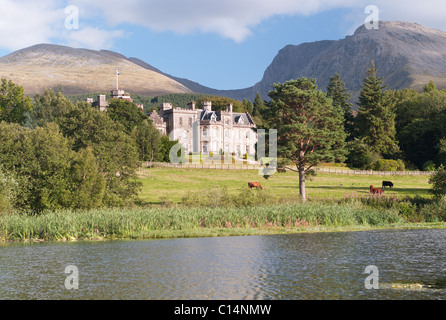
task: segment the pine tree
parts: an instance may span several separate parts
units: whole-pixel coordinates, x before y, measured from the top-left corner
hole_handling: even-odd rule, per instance
[[[377,76],[377,69],[372,61],[364,79],[359,98],[359,106],[358,115],[356,121],[360,136],[370,148],[372,152],[387,156],[395,154],[399,149],[395,140],[395,118],[394,103],[390,93],[384,91],[385,87],[382,78]]]
[[[296,169],[288,168],[299,173],[299,189],[302,200],[306,201],[305,184],[305,174],[310,172],[313,167],[323,161],[329,161],[344,160],[344,150],[345,134],[342,124],[343,119],[341,109],[333,107],[326,94],[319,90],[314,79],[301,78],[296,80],[291,80],[281,84],[274,84],[273,89],[269,94],[271,101],[267,119],[269,129],[277,129],[278,145],[278,157],[290,160],[296,165]]]
[[[348,136],[348,137],[353,138],[354,128],[354,117],[352,111],[352,105],[349,101],[351,98],[351,94],[348,93],[348,90],[345,86],[345,84],[338,73],[330,78],[329,84],[327,88],[327,96],[332,98],[332,102],[333,106],[341,109],[343,113],[344,117],[344,129]]]
[[[264,107],[263,100],[262,100],[259,92],[257,92],[254,102],[253,107],[253,116],[260,116],[261,112],[262,111]]]

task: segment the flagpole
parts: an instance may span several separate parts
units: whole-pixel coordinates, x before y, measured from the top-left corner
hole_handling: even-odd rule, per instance
[[[117,68],[116,73],[116,80],[117,90],[119,90],[119,72]]]

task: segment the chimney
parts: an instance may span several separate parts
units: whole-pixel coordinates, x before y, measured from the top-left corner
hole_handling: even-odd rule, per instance
[[[188,108],[192,110],[195,110],[196,106],[196,104],[193,100],[192,102],[188,103]]]
[[[204,101],[206,102],[203,102],[203,110],[208,111],[212,111],[212,102],[208,101]]]
[[[233,111],[233,105],[231,102],[227,107],[226,111],[232,113]]]

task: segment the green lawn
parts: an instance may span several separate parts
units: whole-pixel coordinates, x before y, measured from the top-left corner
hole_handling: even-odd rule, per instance
[[[297,173],[290,172],[274,174],[268,181],[259,175],[257,170],[212,170],[190,169],[156,168],[144,169],[140,181],[144,184],[139,198],[144,202],[152,204],[159,204],[164,198],[172,202],[181,202],[182,197],[190,193],[200,193],[212,189],[226,187],[229,193],[236,193],[248,188],[247,183],[251,181],[258,181],[263,185],[269,196],[285,201],[299,198],[298,181]],[[334,199],[340,199],[346,196],[356,195],[354,196],[368,195],[369,186],[381,187],[382,180],[391,180],[394,184],[394,188],[385,190],[385,194],[400,197],[413,196],[431,197],[429,190],[431,186],[428,182],[428,176],[390,176],[342,175],[318,173],[316,177],[306,183],[307,196],[309,200]]]

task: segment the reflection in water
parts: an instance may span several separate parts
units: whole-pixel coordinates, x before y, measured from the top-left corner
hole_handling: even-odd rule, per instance
[[[263,236],[142,241],[93,242],[30,244],[13,244],[0,246],[0,299],[233,299],[442,299],[446,298],[445,267],[446,230],[411,230],[407,231],[381,231]],[[384,285],[378,290],[367,290],[363,284],[367,276],[364,271],[370,264],[379,268],[379,281]],[[75,265],[79,270],[79,290],[67,290],[64,285],[67,276],[64,272],[67,265]],[[424,290],[412,290],[418,283]],[[391,284],[398,284],[402,290]]]

